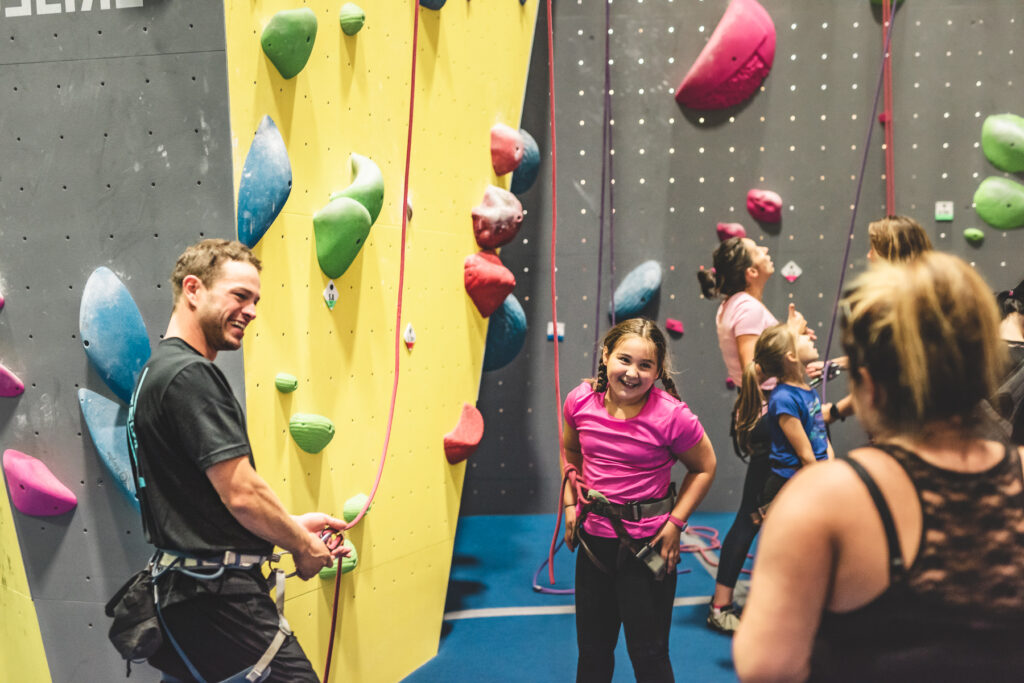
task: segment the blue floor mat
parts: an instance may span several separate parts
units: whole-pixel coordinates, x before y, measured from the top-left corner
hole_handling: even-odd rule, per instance
[[[521,516],[476,516],[461,519],[456,537],[442,633],[438,655],[407,677],[406,683],[428,683],[456,681],[520,682],[573,681],[576,665],[575,624],[572,595],[548,595],[533,591],[530,580],[546,556],[554,523],[553,515],[525,515]],[[710,631],[705,627],[706,606],[685,604],[675,607],[670,649],[677,680],[735,681],[731,658],[731,638]],[[677,598],[704,599],[712,593],[715,580],[693,555],[684,555],[679,565],[690,572],[679,576]],[[575,557],[563,548],[555,557],[555,588],[572,588]],[[622,637],[616,649],[615,683],[635,680]],[[692,524],[715,527],[723,538],[734,515],[709,513],[694,515]],[[514,616],[489,616],[467,611],[493,608],[523,608],[525,614]],[[537,608],[553,608],[563,613],[535,614]],[[547,588],[547,569],[541,573],[540,583]]]

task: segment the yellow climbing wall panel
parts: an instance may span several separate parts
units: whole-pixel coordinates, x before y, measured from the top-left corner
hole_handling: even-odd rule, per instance
[[[8,495],[0,495],[0,615],[4,615],[0,622],[0,680],[50,681],[50,675],[34,605],[24,568]]]
[[[257,465],[292,511],[322,510],[339,514],[349,496],[370,492],[381,456],[394,372],[393,354],[413,29],[412,0],[363,0],[367,23],[356,36],[344,36],[337,17],[342,2],[231,0],[225,3],[231,114],[236,189],[252,136],[264,114],[272,117],[286,142],[292,166],[293,188],[282,213],[255,249],[264,264],[258,317],[249,328],[244,348],[248,419]],[[383,479],[371,512],[349,535],[359,551],[359,567],[342,579],[331,681],[396,681],[437,653],[465,465],[448,466],[441,439],[457,422],[463,402],[476,403],[487,327],[463,289],[463,260],[476,250],[470,214],[489,183],[507,187],[511,177],[495,178],[490,162],[489,129],[496,123],[519,126],[537,10],[537,0],[450,1],[439,11],[421,9],[409,199],[413,215],[408,227],[402,329],[411,322],[418,338],[413,349],[402,348],[399,393]],[[385,205],[359,256],[336,284],[339,296],[332,312],[321,295],[329,282],[317,266],[311,216],[352,181],[348,156],[355,151],[377,162],[385,179]],[[319,19],[313,52],[303,72],[285,81],[261,51],[259,40],[264,26],[277,11],[309,6]],[[286,614],[318,671],[323,671],[334,582],[308,581],[289,580]],[[297,412],[317,413],[333,419],[337,434],[321,454],[311,455],[298,450],[288,434],[288,417]],[[288,396],[277,392],[272,381],[279,371],[299,377],[299,389]]]

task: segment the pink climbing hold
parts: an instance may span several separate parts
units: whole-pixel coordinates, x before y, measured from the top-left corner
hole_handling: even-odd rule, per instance
[[[5,397],[11,397],[19,395],[23,393],[25,388],[24,384],[14,373],[0,363],[0,396]]]
[[[495,173],[500,176],[512,172],[518,167],[524,156],[524,146],[519,131],[508,126],[500,123],[491,128],[490,139],[492,165]]]
[[[746,202],[748,211],[753,218],[764,223],[777,223],[781,221],[782,200],[778,194],[772,191],[756,189],[751,189],[748,193]]]
[[[684,333],[684,328],[683,324],[681,320],[671,318],[667,318],[665,322],[665,326],[668,331],[680,335]]]
[[[505,267],[495,253],[488,251],[482,251],[466,257],[464,264],[464,281],[466,290],[482,317],[488,317],[498,309],[517,284],[511,271]]]
[[[476,449],[482,439],[484,428],[484,423],[482,415],[478,409],[468,403],[464,403],[459,421],[453,430],[444,436],[444,449],[446,458],[449,463],[454,465],[467,459]]]
[[[755,93],[771,69],[775,53],[776,35],[774,23],[766,10],[755,0],[732,0],[716,29],[677,89],[675,98],[679,104],[692,108],[709,110],[726,108],[740,103]]]
[[[483,249],[494,249],[506,244],[516,237],[523,220],[522,204],[512,192],[493,186],[487,186],[482,203],[472,210],[473,229],[477,243]]]
[[[747,236],[745,229],[740,223],[723,223],[719,222],[716,227],[718,237],[720,241],[724,241],[729,238],[736,237],[743,238]]]
[[[23,514],[35,516],[55,516],[69,511],[76,507],[77,499],[74,493],[58,480],[42,461],[16,450],[8,449],[3,452],[3,467],[6,477],[11,500],[16,508]]]

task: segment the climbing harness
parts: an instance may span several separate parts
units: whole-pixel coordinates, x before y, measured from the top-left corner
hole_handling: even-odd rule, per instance
[[[148,569],[152,577],[153,597],[156,613],[163,631],[190,673],[200,683],[206,683],[171,632],[163,616],[159,595],[159,578],[168,571],[176,571],[198,580],[212,580],[222,577],[226,571],[233,570],[249,571],[258,568],[265,562],[277,562],[282,554],[267,556],[252,554],[243,554],[229,551],[216,558],[200,558],[167,550],[157,550],[150,561]],[[271,642],[255,664],[219,682],[222,683],[258,683],[265,680],[271,673],[271,662],[291,631],[283,613],[285,586],[285,573],[279,568],[272,568],[275,584],[275,599],[278,616],[278,628]]]

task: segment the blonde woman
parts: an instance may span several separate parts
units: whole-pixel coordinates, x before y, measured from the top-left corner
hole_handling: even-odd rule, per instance
[[[874,446],[855,450],[842,461],[825,463],[799,472],[775,501],[764,529],[746,611],[733,643],[736,669],[741,681],[871,681],[1020,680],[1024,665],[1020,636],[1024,631],[1024,475],[1019,447],[980,438],[977,405],[990,395],[1004,371],[1007,354],[998,334],[999,318],[990,288],[967,264],[953,256],[930,252],[905,265],[879,264],[856,280],[843,301],[842,342],[849,359],[851,392],[858,417],[875,438]]]

